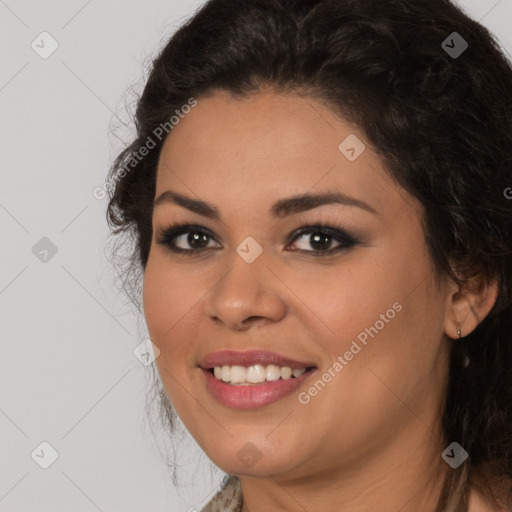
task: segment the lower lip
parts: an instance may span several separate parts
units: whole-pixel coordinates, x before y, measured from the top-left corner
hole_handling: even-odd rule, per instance
[[[226,383],[216,378],[211,372],[201,368],[206,380],[206,384],[208,389],[214,398],[223,405],[231,408],[248,409],[254,409],[274,403],[297,390],[310,375],[314,373],[315,369],[308,370],[298,377],[286,380],[280,379],[276,381],[265,382],[260,384],[239,386]]]

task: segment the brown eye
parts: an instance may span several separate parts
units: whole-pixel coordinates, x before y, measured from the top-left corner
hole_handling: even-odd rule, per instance
[[[306,248],[292,249],[294,251],[309,253],[314,256],[327,256],[350,248],[359,242],[356,239],[342,230],[320,224],[313,226],[306,226],[300,229],[293,234],[292,243],[301,238],[306,240],[304,247],[310,246],[312,250]],[[157,243],[164,246],[170,251],[176,254],[191,255],[197,254],[213,248],[221,248],[221,245],[207,247],[209,243],[214,240],[213,235],[204,227],[186,224],[174,225],[160,231],[158,236]],[[332,242],[338,242],[337,246],[332,249]]]
[[[306,241],[304,245],[314,248],[311,251],[306,248],[297,249],[304,252],[309,252],[316,256],[328,255],[344,249],[348,249],[358,243],[354,238],[343,231],[326,226],[319,225],[315,226],[310,226],[300,229],[295,235],[293,242],[304,237]],[[333,241],[338,242],[338,246],[333,249],[332,246]]]
[[[213,239],[209,231],[204,228],[198,226],[194,226],[186,224],[171,226],[164,230],[160,231],[158,238],[157,243],[166,247],[172,252],[177,253],[196,253],[208,248],[209,239]],[[178,243],[186,246],[184,247],[177,247]]]

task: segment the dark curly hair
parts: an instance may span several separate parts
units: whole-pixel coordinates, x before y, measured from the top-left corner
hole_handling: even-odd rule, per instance
[[[499,292],[495,305],[474,331],[453,344],[442,426],[447,445],[455,440],[470,454],[467,462],[447,475],[436,511],[467,511],[469,490],[474,486],[496,507],[503,506],[512,497],[512,188],[512,67],[492,33],[448,0],[209,0],[173,35],[151,65],[149,76],[135,111],[136,139],[118,155],[107,177],[109,196],[107,219],[113,235],[125,234],[122,247],[131,247],[124,258],[114,250],[114,260],[122,279],[122,287],[141,311],[141,281],[148,258],[152,236],[152,215],[158,158],[165,138],[153,136],[158,126],[169,126],[170,117],[195,97],[198,101],[219,89],[240,98],[268,88],[277,92],[299,93],[323,102],[345,119],[356,124],[385,164],[386,173],[424,205],[423,231],[437,276],[449,276],[462,286],[475,278],[498,281]],[[172,431],[175,414],[160,387],[162,416]],[[469,44],[461,56],[453,54],[455,32]],[[155,145],[143,158],[133,158],[151,137]]]

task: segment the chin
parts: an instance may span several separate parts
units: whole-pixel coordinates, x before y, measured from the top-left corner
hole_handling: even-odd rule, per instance
[[[226,473],[237,476],[242,475],[256,477],[264,477],[268,478],[269,474],[273,476],[283,475],[292,471],[304,461],[295,460],[287,456],[286,450],[281,450],[277,451],[275,448],[269,453],[259,449],[249,441],[244,442],[237,442],[231,443],[230,449],[220,453],[209,451],[206,452],[213,463]],[[241,448],[237,450],[232,447],[239,444]],[[292,451],[297,455],[297,450]]]

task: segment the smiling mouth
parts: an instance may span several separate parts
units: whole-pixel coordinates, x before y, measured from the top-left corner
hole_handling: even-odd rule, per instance
[[[248,366],[232,365],[215,366],[206,370],[210,373],[218,380],[230,385],[239,386],[245,386],[258,385],[281,380],[285,381],[295,379],[316,369],[316,367],[312,366],[301,368],[293,368],[286,366],[280,366],[273,364],[264,365],[260,364],[256,364]]]

